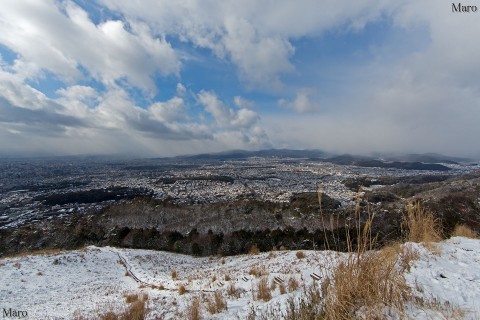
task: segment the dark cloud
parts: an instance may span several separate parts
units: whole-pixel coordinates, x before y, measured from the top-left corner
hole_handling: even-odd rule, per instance
[[[59,131],[63,132],[66,127],[87,127],[88,125],[85,121],[71,116],[63,115],[47,109],[29,109],[16,106],[11,103],[5,98],[0,96],[0,122],[8,124],[21,124],[25,127],[31,130],[36,130],[36,132],[43,132],[50,134]],[[51,109],[62,109],[58,106]]]

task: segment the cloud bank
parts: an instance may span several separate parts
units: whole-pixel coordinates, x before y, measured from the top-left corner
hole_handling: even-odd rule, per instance
[[[0,145],[2,155],[29,154],[129,153],[148,155],[171,155],[232,149],[254,149],[270,147],[318,148],[339,152],[439,152],[480,157],[477,139],[480,134],[480,88],[478,84],[480,42],[474,41],[480,29],[476,13],[452,13],[451,4],[430,0],[420,2],[375,0],[361,1],[245,1],[128,1],[98,0],[92,4],[84,1],[63,1],[4,0],[0,14]],[[201,63],[209,72],[199,71],[191,66]],[[237,83],[221,73],[233,71]],[[207,60],[217,64],[210,69]]]

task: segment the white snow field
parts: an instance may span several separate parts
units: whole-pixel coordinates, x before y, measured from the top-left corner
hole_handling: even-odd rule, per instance
[[[149,310],[148,319],[186,319],[185,308],[195,296],[202,297],[212,296],[216,290],[221,290],[227,301],[227,310],[213,316],[203,307],[202,314],[204,319],[245,319],[252,309],[257,309],[257,313],[279,304],[285,303],[289,297],[300,295],[304,287],[315,281],[321,281],[345,254],[331,251],[302,251],[305,256],[299,259],[296,251],[284,251],[229,257],[197,258],[178,254],[154,251],[91,246],[81,250],[23,256],[0,259],[0,312],[21,311],[29,313],[26,319],[71,319],[78,314],[89,320],[108,308],[120,310],[126,306],[125,295],[129,293],[148,293],[147,306]],[[463,310],[463,319],[480,319],[480,240],[456,237],[439,243],[437,252],[433,253],[418,244],[409,244],[420,252],[420,258],[414,262],[405,277],[416,295]],[[256,286],[262,277],[268,277],[268,284],[276,283],[270,302],[264,302],[255,298]],[[433,308],[423,308],[413,307],[405,312],[411,319],[441,319],[445,318]],[[226,295],[227,287],[232,284],[239,290],[239,297]],[[300,285],[298,289],[290,292],[288,282],[290,278],[295,279]],[[185,294],[180,294],[178,288],[182,285],[188,290]],[[287,292],[282,294],[279,287],[284,282]],[[177,274],[176,279],[172,278],[173,269]]]

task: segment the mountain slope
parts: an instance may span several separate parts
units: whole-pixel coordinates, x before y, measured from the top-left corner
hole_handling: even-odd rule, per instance
[[[171,253],[143,250],[121,249],[106,247],[100,248],[91,246],[81,250],[4,258],[0,260],[0,304],[3,308],[28,312],[29,319],[43,319],[47,317],[62,317],[71,320],[75,315],[90,318],[97,316],[99,311],[108,309],[120,310],[126,306],[125,298],[128,293],[146,293],[149,297],[147,303],[149,310],[148,319],[162,318],[167,319],[184,318],[192,297],[202,297],[204,303],[219,290],[226,299],[228,309],[216,314],[209,314],[205,305],[201,311],[206,319],[243,318],[252,313],[252,308],[258,316],[270,306],[286,304],[288,297],[301,297],[303,283],[307,286],[315,281],[321,282],[347,254],[328,251],[303,251],[304,256],[291,251],[285,251],[220,258],[197,258]],[[480,241],[457,237],[438,244],[438,255],[417,244],[406,244],[420,254],[404,277],[416,296],[428,299],[435,298],[442,306],[446,303],[464,312],[464,319],[474,319],[480,312],[480,252]],[[439,311],[433,306],[422,308],[412,307],[405,311],[409,318],[441,318]],[[264,301],[256,299],[258,285],[262,278],[268,279],[272,300]],[[181,294],[177,289],[182,286],[186,288],[185,294]],[[281,292],[281,285],[285,286],[286,294]],[[292,282],[300,285],[295,289]],[[176,272],[176,277],[172,277],[172,271]]]

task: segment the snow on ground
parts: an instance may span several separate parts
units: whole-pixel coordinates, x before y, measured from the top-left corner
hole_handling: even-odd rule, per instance
[[[437,248],[438,252],[432,252],[419,245],[413,244],[421,254],[421,259],[415,262],[406,277],[407,282],[414,290],[417,295],[427,298],[432,298],[441,303],[457,307],[464,311],[466,319],[480,319],[480,240],[469,239],[461,237],[455,237],[444,241]],[[415,314],[415,318],[422,318],[421,314]],[[425,314],[425,318],[432,318]]]
[[[303,251],[305,258],[298,258],[295,251],[278,251],[256,255],[244,255],[232,257],[196,258],[178,254],[146,250],[122,249],[107,247],[100,248],[91,246],[81,250],[0,259],[0,311],[7,309],[27,311],[29,319],[72,319],[75,312],[89,318],[108,308],[120,309],[125,306],[125,293],[148,293],[149,319],[172,319],[185,318],[183,312],[194,296],[209,297],[217,290],[221,290],[227,299],[228,310],[216,315],[211,315],[203,309],[204,318],[220,319],[245,318],[253,307],[262,310],[279,303],[285,303],[288,297],[297,296],[301,293],[303,284],[308,286],[316,279],[325,277],[345,254],[328,251]],[[421,253],[419,260],[414,262],[406,278],[418,296],[437,299],[437,301],[459,307],[464,310],[466,319],[479,319],[480,306],[480,241],[457,237],[443,242],[438,246],[438,254],[432,253],[420,245],[410,244]],[[270,302],[263,302],[253,298],[256,287],[262,275],[268,277],[268,284],[276,283]],[[435,318],[436,313],[412,308],[409,312],[412,318]],[[225,291],[231,283],[241,292],[239,297],[228,296]],[[288,282],[291,277],[301,285],[296,291],[288,292]],[[182,284],[188,291],[181,296],[177,290]],[[286,284],[287,294],[280,294],[280,284]],[[172,279],[172,271],[176,271],[177,277]]]

